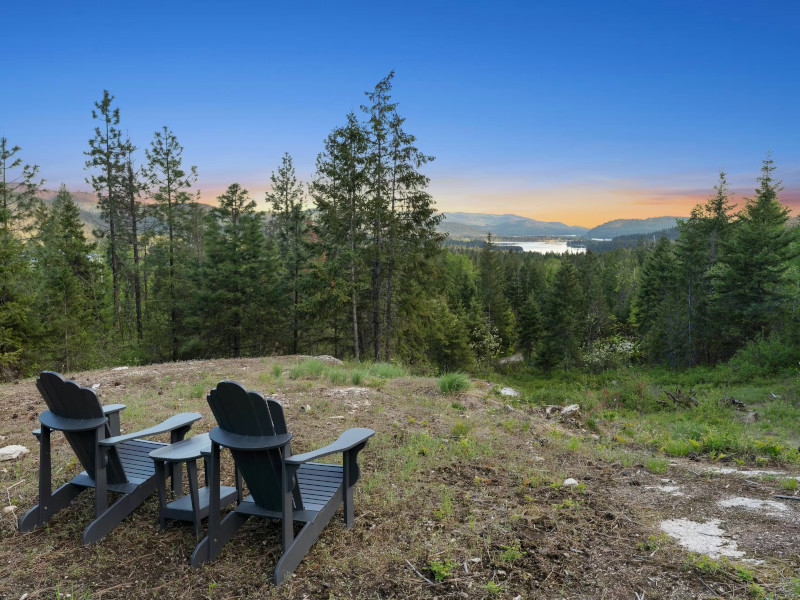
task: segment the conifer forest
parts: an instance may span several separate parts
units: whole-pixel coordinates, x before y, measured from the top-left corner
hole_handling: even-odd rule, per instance
[[[435,159],[421,149],[391,95],[392,73],[366,94],[359,112],[346,114],[321,142],[312,180],[298,181],[290,154],[273,168],[266,198],[255,198],[238,183],[231,183],[212,206],[200,202],[196,187],[198,167],[183,163],[181,142],[168,126],[157,130],[150,141],[127,139],[123,109],[107,90],[91,108],[95,126],[84,149],[86,179],[96,196],[102,227],[88,229],[69,190],[62,185],[53,201],[43,202],[37,158],[24,154],[25,140],[0,140],[0,379],[23,377],[45,368],[68,372],[112,365],[280,354],[329,354],[343,359],[403,362],[422,372],[480,371],[513,354],[521,354],[523,368],[543,373],[575,368],[597,371],[637,364],[681,368],[748,359],[775,370],[797,365],[800,353],[800,231],[781,199],[779,172],[767,154],[750,197],[732,196],[723,171],[707,198],[678,227],[678,236],[605,251],[558,255],[501,251],[488,236],[481,248],[451,245],[437,228],[442,218],[428,189],[427,164]],[[256,201],[264,201],[268,211],[258,211]]]

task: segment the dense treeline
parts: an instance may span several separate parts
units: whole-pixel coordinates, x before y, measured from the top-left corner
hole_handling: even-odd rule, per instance
[[[423,167],[434,158],[419,150],[390,96],[392,73],[368,93],[360,116],[351,112],[324,140],[312,182],[299,183],[288,153],[272,174],[264,214],[244,187],[233,182],[211,208],[198,202],[196,167],[183,165],[182,147],[169,127],[159,129],[142,153],[122,134],[120,113],[108,91],[94,107],[97,126],[85,152],[88,179],[97,195],[103,226],[89,237],[68,189],[62,186],[50,207],[38,200],[38,167],[22,163],[19,149],[0,139],[0,375],[6,378],[48,367],[68,371],[111,364],[280,353],[332,354],[344,358],[402,361],[426,370],[471,370],[518,351],[526,364],[545,371],[574,367],[602,369],[638,361],[677,367],[724,362],[752,341],[780,350],[782,361],[796,360],[800,335],[800,241],[778,196],[781,189],[771,159],[765,159],[755,194],[735,213],[723,172],[715,194],[678,226],[677,235],[605,252],[561,255],[499,251],[489,237],[481,247],[445,245]]]

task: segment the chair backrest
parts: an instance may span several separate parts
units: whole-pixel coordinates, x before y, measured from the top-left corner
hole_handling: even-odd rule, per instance
[[[37,379],[36,385],[51,412],[61,417],[76,419],[100,418],[104,416],[103,408],[93,389],[83,387],[71,380],[67,380],[58,373],[44,370]],[[80,432],[64,432],[66,438],[88,475],[94,479],[96,432],[92,430]],[[126,483],[127,479],[116,449],[110,448],[107,470],[107,483]],[[107,423],[105,437],[110,437],[111,433]]]
[[[287,430],[282,405],[274,399],[266,399],[259,393],[247,390],[240,384],[234,381],[222,381],[208,394],[207,400],[220,428],[234,434],[258,437],[287,434]],[[269,510],[280,511],[282,506],[282,471],[281,452],[278,448],[260,451],[242,451],[232,450],[234,459],[255,503],[262,508]]]

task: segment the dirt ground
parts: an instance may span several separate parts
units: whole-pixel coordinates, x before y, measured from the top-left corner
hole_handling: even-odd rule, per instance
[[[514,405],[483,381],[457,396],[442,396],[433,379],[407,377],[336,385],[326,380],[290,379],[288,371],[300,358],[278,358],[186,362],[68,374],[84,385],[95,385],[103,403],[127,403],[122,431],[147,427],[176,412],[191,410],[203,413],[193,432],[207,431],[215,424],[203,396],[220,379],[233,379],[284,402],[295,454],[330,442],[347,427],[370,427],[377,432],[360,456],[362,478],[357,487],[355,527],[346,531],[338,517],[327,527],[289,582],[276,589],[270,580],[281,549],[277,524],[253,519],[228,543],[219,559],[197,570],[187,563],[196,542],[188,523],[173,523],[159,532],[155,495],[98,544],[84,548],[79,540],[93,513],[92,493],[85,492],[46,527],[28,534],[16,532],[16,519],[36,503],[38,452],[32,432],[44,407],[32,379],[0,385],[0,447],[19,443],[31,449],[29,454],[0,464],[0,505],[16,507],[0,513],[0,598],[189,598],[630,598],[800,598],[800,502],[774,499],[774,494],[794,494],[785,482],[797,472],[765,473],[743,466],[680,459],[654,468],[644,450],[628,448],[612,454],[613,441],[582,429],[580,419],[564,423],[546,417],[541,407]],[[63,438],[54,435],[54,484],[66,482],[80,470]],[[563,486],[566,478],[575,478],[577,486]],[[276,363],[284,372],[274,376]]]

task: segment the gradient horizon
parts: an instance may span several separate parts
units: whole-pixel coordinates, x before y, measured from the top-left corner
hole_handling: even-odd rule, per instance
[[[247,2],[139,3],[136,10],[94,1],[73,6],[52,2],[5,7],[7,48],[13,48],[0,92],[0,134],[21,147],[24,161],[39,164],[47,187],[88,191],[83,152],[92,133],[91,109],[106,88],[115,96],[123,126],[142,153],[159,127],[169,125],[185,148],[185,165],[198,165],[203,202],[210,203],[234,180],[244,185],[262,205],[270,174],[286,150],[293,156],[299,179],[309,180],[326,135],[365,100],[363,94],[394,68],[393,98],[421,150],[438,158],[425,168],[439,210],[521,215],[539,220],[591,226],[616,218],[683,216],[713,193],[720,169],[726,169],[735,203],[752,194],[763,158],[770,152],[785,187],[780,199],[797,214],[800,209],[800,132],[800,3],[790,2],[572,2],[565,6],[526,2],[407,2],[399,6],[352,1],[345,6],[309,1],[301,7]]]

